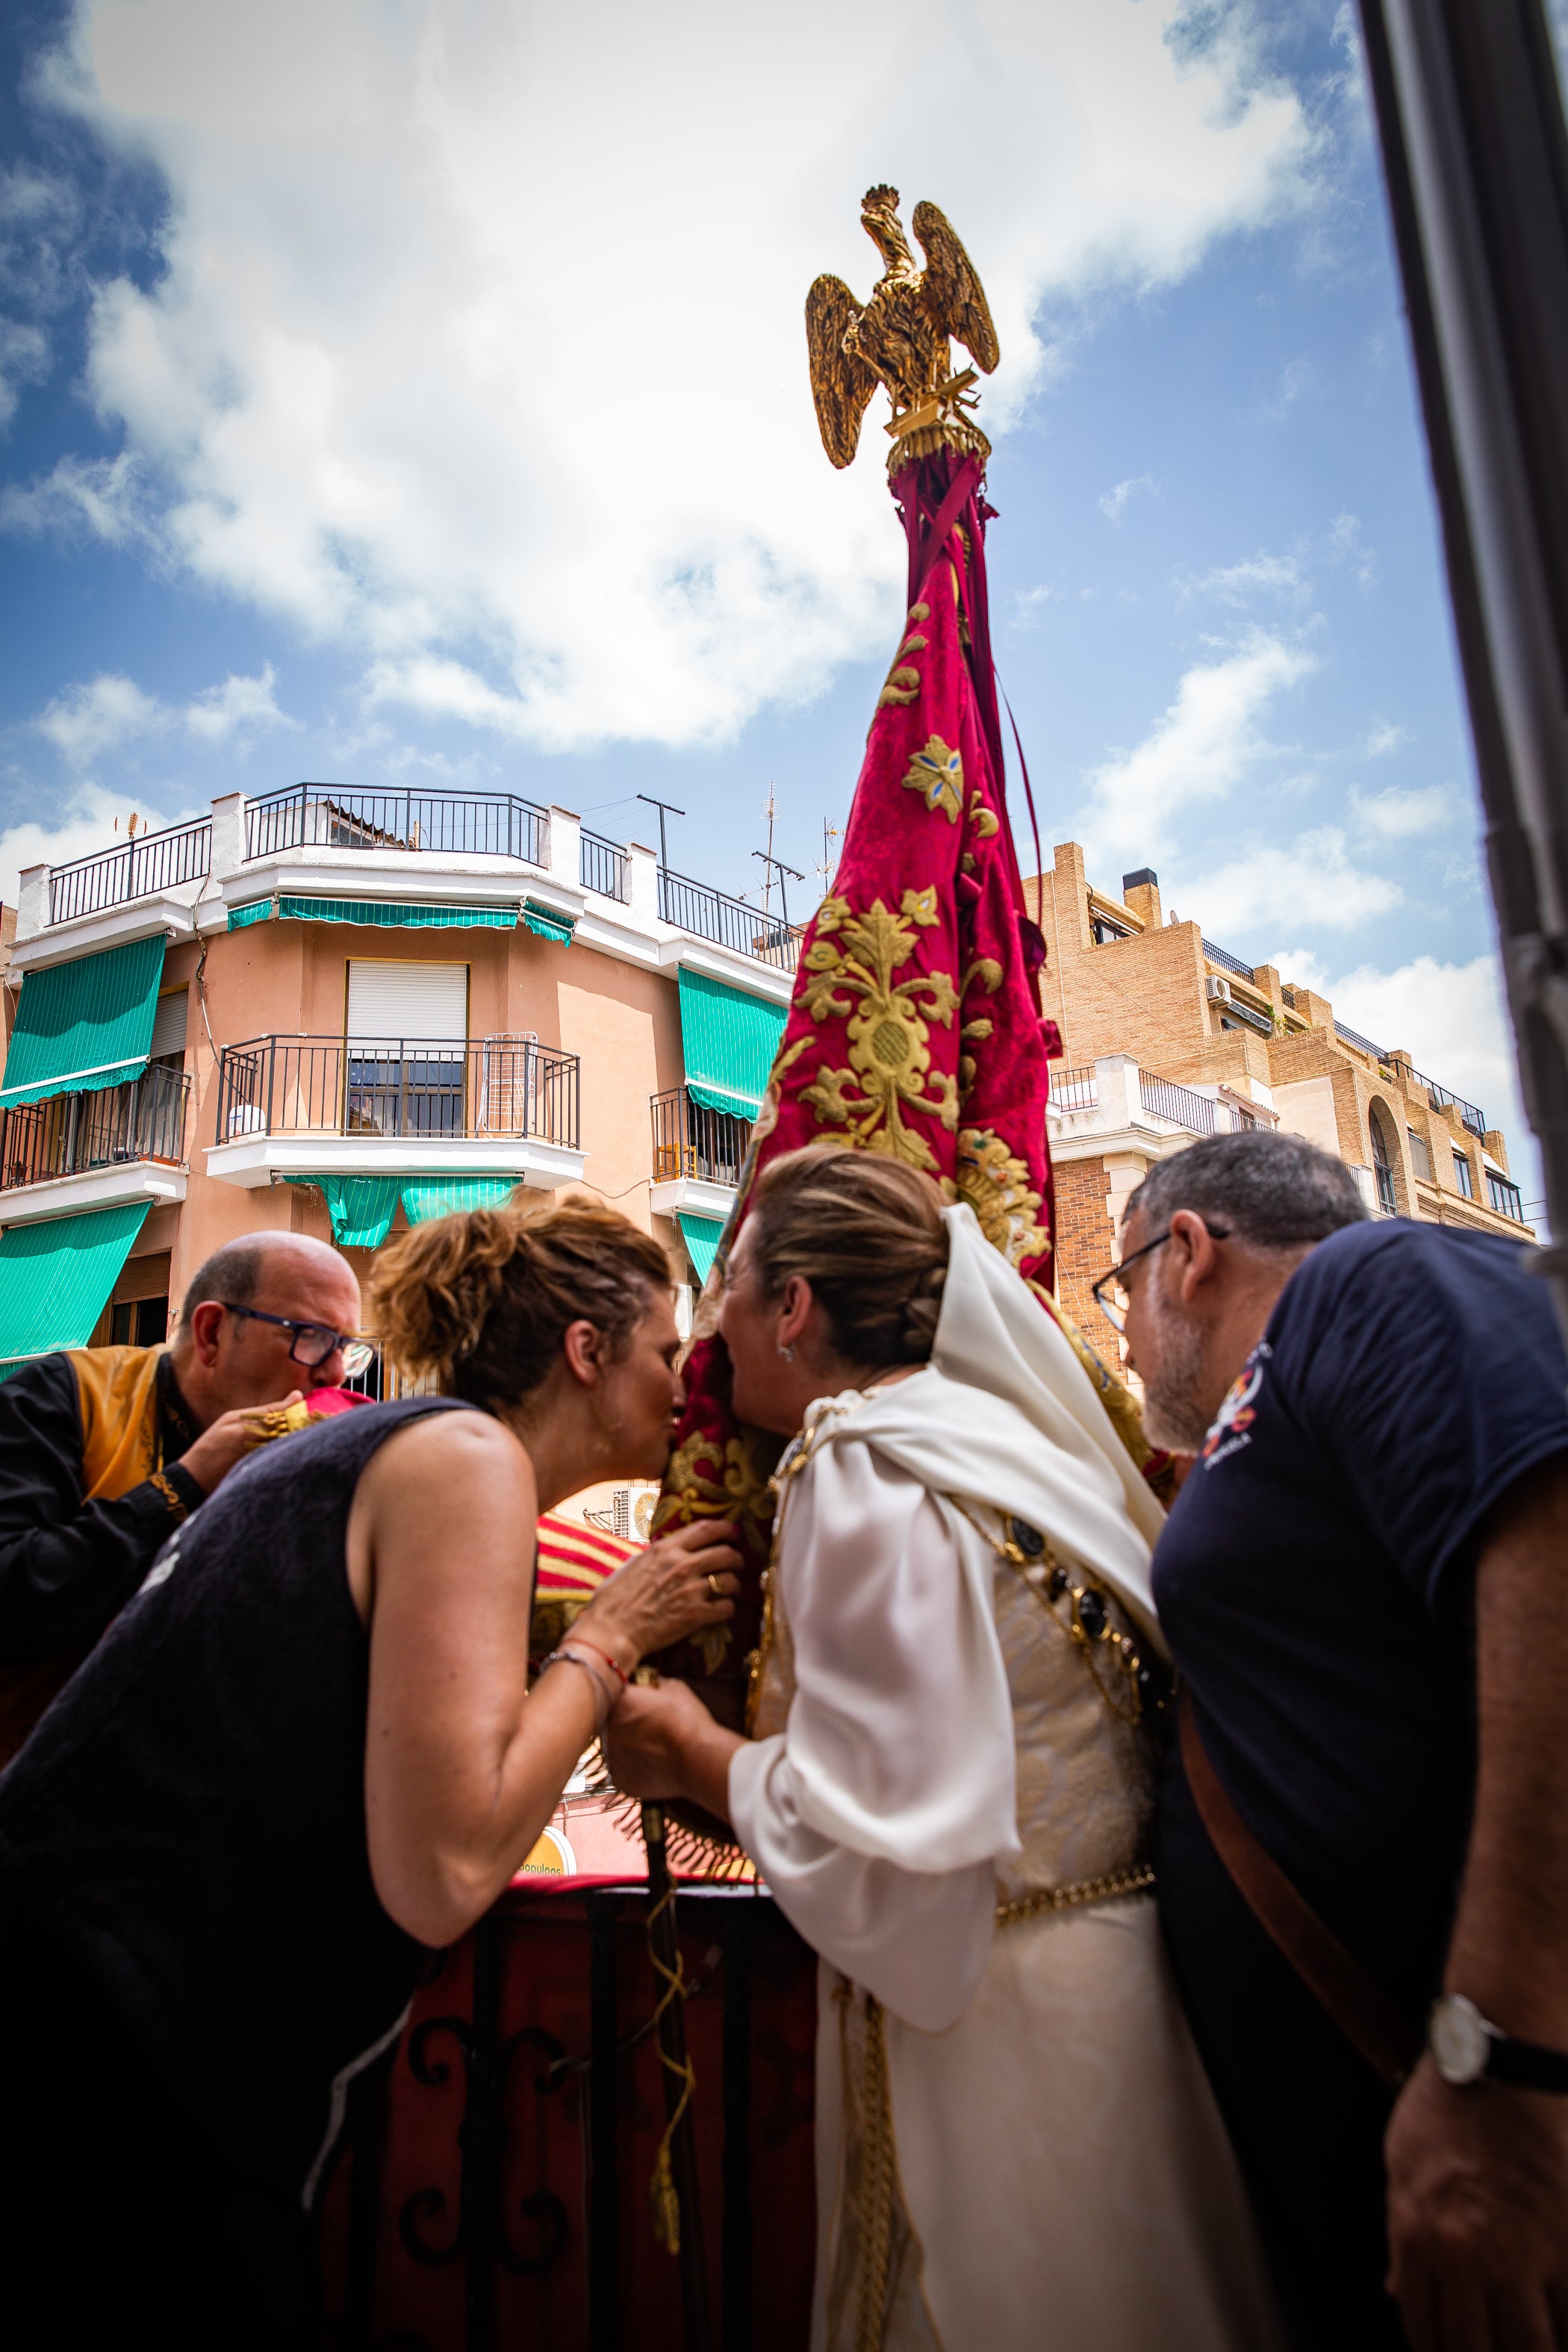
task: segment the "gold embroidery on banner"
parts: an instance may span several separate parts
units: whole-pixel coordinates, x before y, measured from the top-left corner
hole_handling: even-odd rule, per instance
[[[959,1133],[955,1180],[952,1180],[950,1196],[969,1203],[986,1238],[1012,1265],[1049,1254],[1051,1238],[1039,1219],[1041,1194],[1031,1187],[1027,1165],[1009,1150],[1005,1140],[990,1130],[969,1127]]]
[[[906,706],[917,698],[921,683],[920,672],[909,662],[908,656],[927,649],[928,639],[912,627],[903,639],[878,699],[877,708]],[[909,620],[911,625],[929,619],[930,608],[923,602],[910,607]]]
[[[984,839],[994,836],[999,832],[999,820],[994,812],[984,805],[981,793],[978,789],[972,793],[969,808],[969,815],[978,838]]]
[[[920,792],[929,811],[941,810],[951,824],[956,824],[963,809],[963,775],[961,753],[948,747],[939,736],[932,734],[922,750],[915,753],[901,782],[904,788]]]
[[[656,1509],[649,1535],[654,1537],[704,1517],[731,1517],[740,1523],[742,1547],[746,1544],[747,1522],[752,1522],[752,1549],[761,1549],[772,1517],[772,1498],[768,1477],[755,1459],[753,1433],[745,1433],[724,1441],[721,1455],[717,1434],[699,1431],[676,1450],[666,1475],[666,1489]],[[721,1624],[688,1637],[702,1651],[706,1675],[717,1674],[731,1643],[730,1628]]]
[[[895,982],[894,975],[916,952],[915,929],[933,927],[941,920],[936,890],[905,891],[897,916],[879,898],[862,915],[843,899],[829,897],[818,911],[815,941],[806,956],[801,997],[812,1020],[836,1017],[847,1022],[849,1067],[819,1066],[814,1083],[800,1093],[826,1126],[843,1129],[851,1141],[934,1173],[935,1159],[922,1136],[904,1124],[905,1109],[936,1118],[951,1131],[957,1128],[959,1098],[955,1078],[931,1070],[930,1022],[951,1028],[960,995],[948,973],[933,972]]]

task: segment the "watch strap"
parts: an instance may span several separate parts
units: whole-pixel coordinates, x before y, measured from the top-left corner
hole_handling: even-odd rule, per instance
[[[1485,2078],[1510,2084],[1568,2095],[1568,2054],[1537,2044],[1494,2032],[1491,2037]]]

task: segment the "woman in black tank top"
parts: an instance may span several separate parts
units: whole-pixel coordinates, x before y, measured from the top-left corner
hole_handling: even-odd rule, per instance
[[[315,2339],[308,2220],[355,2078],[392,2048],[431,1950],[463,1935],[505,1888],[545,1824],[577,1759],[641,1655],[730,1615],[737,1559],[724,1522],[686,1528],[641,1554],[598,1595],[530,1696],[526,1676],[537,1512],[600,1478],[660,1475],[682,1399],[664,1253],[615,1212],[573,1203],[533,1217],[486,1211],[421,1226],[383,1255],[372,1286],[388,1352],[447,1391],[346,1414],[259,1454],[228,1478],[161,1553],[144,1584],[0,1780],[0,1999],[10,2038],[0,2145],[0,2254],[11,2312],[36,2311],[38,2343],[64,2347],[143,2335],[163,2347],[280,2347]]]

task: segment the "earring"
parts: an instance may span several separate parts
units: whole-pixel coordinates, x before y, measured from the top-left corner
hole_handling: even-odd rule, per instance
[[[794,1350],[793,1346],[780,1344],[777,1350],[778,1354],[786,1360],[793,1362],[794,1359]]]

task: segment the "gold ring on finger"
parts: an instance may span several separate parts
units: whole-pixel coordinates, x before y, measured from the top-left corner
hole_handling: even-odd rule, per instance
[[[705,1580],[712,1595],[716,1600],[726,1597],[721,1586],[716,1573],[710,1571]]]

